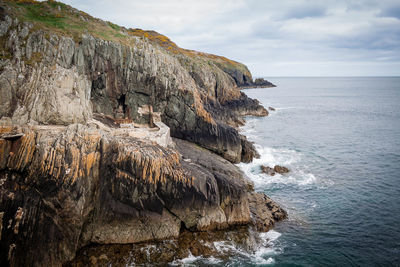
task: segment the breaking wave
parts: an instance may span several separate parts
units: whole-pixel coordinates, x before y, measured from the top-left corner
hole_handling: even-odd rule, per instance
[[[293,184],[301,186],[315,183],[317,179],[312,173],[304,172],[304,167],[298,164],[302,157],[302,153],[288,149],[276,149],[268,147],[264,147],[256,145],[256,148],[260,155],[260,158],[254,160],[250,163],[240,163],[238,165],[242,170],[255,184],[256,188],[265,188],[266,185],[277,184]],[[282,175],[277,173],[273,176],[261,172],[261,167],[262,165],[271,167],[272,168],[276,165],[281,165],[290,169],[290,173]]]

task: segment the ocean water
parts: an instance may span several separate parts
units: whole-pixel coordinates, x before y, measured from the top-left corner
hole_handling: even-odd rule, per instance
[[[238,164],[248,177],[254,181],[256,190],[264,192],[280,204],[288,211],[289,219],[276,225],[274,230],[262,235],[264,242],[255,252],[249,254],[238,252],[237,257],[223,262],[215,259],[201,260],[194,258],[185,259],[185,265],[248,266],[267,265],[274,266],[400,266],[400,78],[268,78],[279,87],[273,88],[244,90],[248,96],[258,99],[266,107],[273,106],[277,111],[271,111],[270,116],[262,118],[247,117],[247,124],[241,129],[256,145],[261,157],[248,164]],[[292,171],[287,175],[268,176],[260,172],[260,165],[274,166],[276,164],[286,166]]]

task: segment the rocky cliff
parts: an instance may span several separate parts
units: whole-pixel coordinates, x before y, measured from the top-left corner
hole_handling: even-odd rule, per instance
[[[171,41],[157,42],[148,33],[138,37],[137,30],[123,28],[113,24],[104,22],[60,3],[26,3],[4,2],[1,8],[0,44],[2,56],[0,82],[0,92],[1,100],[0,117],[9,117],[13,123],[69,124],[77,122],[84,123],[91,117],[92,113],[101,113],[114,116],[120,106],[123,110],[122,115],[138,122],[144,122],[149,119],[139,111],[141,106],[152,105],[154,112],[160,112],[163,120],[170,128],[173,136],[194,142],[221,155],[232,162],[240,162],[243,142],[233,125],[238,122],[238,115],[268,115],[267,111],[254,100],[249,99],[236,88],[242,82],[231,71],[239,72],[252,81],[250,73],[244,65],[217,56],[180,49],[176,51],[160,45]],[[234,102],[235,108],[222,117],[220,111]],[[163,40],[170,40],[160,35],[156,35]],[[252,102],[252,107],[247,106],[246,102]]]
[[[176,149],[171,149],[152,142],[122,134],[98,122],[85,125],[75,123],[68,126],[50,126],[0,127],[0,215],[2,219],[0,262],[14,266],[58,266],[73,259],[79,249],[91,244],[124,244],[178,237],[183,231],[204,231],[228,228],[239,225],[254,225],[258,230],[266,231],[276,222],[286,217],[286,213],[270,200],[262,199],[262,195],[253,192],[252,185],[234,165],[210,152],[186,141],[175,139]]]
[[[252,81],[251,75],[244,65],[224,58],[179,48],[167,38],[157,33],[123,28],[109,22],[105,22],[58,2],[12,1],[0,1],[0,126],[0,221],[1,243],[0,262],[11,266],[40,265],[58,266],[73,259],[79,249],[91,244],[131,243],[177,237],[183,230],[202,231],[228,228],[237,225],[253,225],[262,231],[287,215],[275,203],[269,202],[252,192],[252,185],[231,162],[250,161],[257,154],[252,144],[235,128],[243,122],[240,116],[248,115],[265,116],[269,113],[255,100],[249,98],[238,90],[244,81]],[[159,118],[155,128],[141,130],[134,127],[152,124],[155,117]],[[172,142],[169,137],[169,129],[172,136],[179,138]]]

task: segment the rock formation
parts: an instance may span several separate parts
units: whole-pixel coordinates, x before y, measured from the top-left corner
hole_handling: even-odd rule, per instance
[[[90,17],[82,17],[89,28],[77,33],[58,28],[49,30],[46,24],[39,28],[37,21],[20,21],[16,17],[32,15],[42,16],[42,12],[47,12],[46,19],[57,19],[61,16],[67,17],[62,22],[82,27],[82,21],[76,21],[74,17],[83,13],[61,4],[62,15],[49,4],[21,4],[9,3],[1,7],[2,19],[0,34],[3,57],[1,64],[0,87],[1,102],[0,117],[9,117],[13,123],[24,123],[31,122],[47,124],[56,124],[85,123],[95,113],[102,113],[108,115],[126,117],[138,122],[145,122],[149,118],[139,113],[139,106],[152,105],[155,112],[160,112],[163,120],[171,129],[172,135],[198,144],[236,163],[241,161],[242,140],[232,124],[238,122],[238,115],[251,115],[264,116],[269,113],[256,101],[239,92],[234,78],[220,61],[209,61],[210,54],[189,52],[173,53],[144,36],[138,38],[133,30],[120,28],[116,33],[111,26]],[[110,41],[95,37],[87,32],[93,27],[117,36]],[[238,69],[247,69],[243,64],[235,63]]]
[[[287,168],[283,166],[277,165],[274,166],[274,168],[272,168],[268,166],[261,165],[260,167],[262,172],[271,176],[273,176],[276,174],[274,173],[284,174],[289,172],[290,170]]]
[[[263,78],[258,78],[253,81],[255,82],[249,82],[241,85],[242,90],[243,89],[252,88],[265,88],[275,87],[277,86],[268,81]]]
[[[289,171],[289,169],[283,166],[277,165],[274,166],[274,171],[280,174],[288,173]]]
[[[275,174],[275,173],[274,169],[268,166],[261,165],[261,170],[262,172],[271,176],[274,176]]]
[[[249,162],[257,155],[253,145],[238,133],[237,126],[244,123],[240,117],[246,115],[265,116],[269,113],[259,103],[239,91],[239,87],[253,80],[245,65],[218,56],[181,49],[164,36],[157,33],[123,28],[109,22],[105,22],[58,2],[14,1],[1,1],[0,6],[0,172],[0,263],[12,266],[59,266],[74,259],[78,250],[92,244],[124,244],[178,237],[183,230],[206,231],[245,225],[269,225],[285,217],[274,215],[280,208],[265,197],[254,194],[252,185],[232,163]],[[169,134],[180,139],[172,141]]]

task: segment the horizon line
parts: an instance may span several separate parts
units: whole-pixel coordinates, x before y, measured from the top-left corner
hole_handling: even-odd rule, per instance
[[[311,76],[292,76],[287,75],[283,76],[253,76],[253,78],[400,78],[400,75],[396,76],[315,76],[309,75]]]

